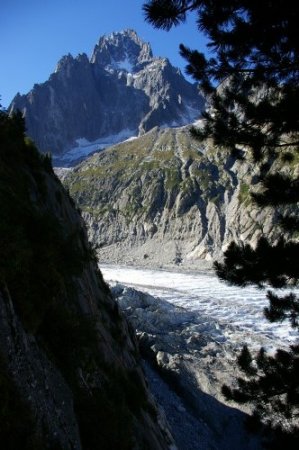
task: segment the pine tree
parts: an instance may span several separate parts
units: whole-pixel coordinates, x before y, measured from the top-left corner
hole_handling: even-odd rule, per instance
[[[231,243],[224,256],[224,262],[215,264],[216,272],[220,278],[232,284],[243,286],[254,284],[260,287],[285,288],[299,285],[299,245],[297,236],[299,231],[298,206],[299,198],[299,182],[297,166],[299,151],[299,41],[298,37],[299,5],[292,0],[261,0],[257,2],[250,0],[149,0],[142,5],[146,20],[156,27],[167,30],[185,21],[189,13],[197,14],[198,30],[206,35],[211,57],[180,44],[180,52],[187,62],[186,70],[199,84],[199,88],[207,99],[207,110],[203,113],[204,127],[191,131],[201,140],[210,138],[215,146],[228,148],[236,158],[245,159],[251,158],[259,169],[258,185],[262,186],[252,194],[252,198],[260,207],[271,206],[278,212],[282,231],[280,241],[270,242],[267,236],[261,236],[255,248],[245,244]],[[299,429],[297,424],[299,412],[299,346],[292,346],[289,351],[278,350],[275,356],[268,356],[263,348],[254,357],[245,346],[238,359],[239,366],[245,376],[237,380],[238,386],[235,390],[225,385],[223,391],[227,398],[242,403],[252,402],[255,406],[254,417],[276,430],[276,445],[272,441],[271,448],[280,448],[281,438],[288,448],[296,447],[299,441]],[[299,316],[299,298],[292,292],[278,296],[272,289],[267,292],[269,307],[265,309],[266,318],[271,321],[289,320],[293,327],[298,328]]]

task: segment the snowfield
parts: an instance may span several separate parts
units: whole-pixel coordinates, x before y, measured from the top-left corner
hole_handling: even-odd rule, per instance
[[[66,152],[66,153],[59,157],[56,157],[55,164],[59,166],[68,165],[72,165],[78,162],[78,160],[85,158],[97,151],[103,150],[108,147],[112,146],[128,139],[136,137],[136,130],[125,129],[118,133],[95,140],[96,141],[91,142],[83,137],[76,140],[77,145]]]

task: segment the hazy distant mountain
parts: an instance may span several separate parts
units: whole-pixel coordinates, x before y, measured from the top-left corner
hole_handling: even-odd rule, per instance
[[[35,84],[32,90],[26,95],[17,94],[10,105],[10,112],[20,109],[24,114],[29,135],[37,144],[42,151],[51,151],[56,158],[60,158],[62,162],[69,162],[108,145],[122,141],[132,136],[140,135],[157,125],[170,127],[183,125],[191,122],[198,117],[203,106],[203,100],[196,87],[185,79],[179,69],[173,67],[166,58],[153,57],[150,45],[141,40],[132,29],[101,37],[90,59],[84,53],[75,58],[69,54],[60,60],[54,73],[50,75],[49,80],[42,84]]]

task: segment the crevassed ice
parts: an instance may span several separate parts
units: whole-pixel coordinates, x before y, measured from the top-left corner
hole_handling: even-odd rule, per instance
[[[269,304],[266,295],[266,291],[250,286],[243,288],[227,285],[219,280],[213,273],[190,273],[174,272],[145,269],[126,268],[118,266],[105,265],[100,267],[106,281],[116,281],[126,285],[135,286],[140,290],[196,313],[201,316],[205,316],[210,321],[214,321],[221,325],[225,337],[233,343],[248,342],[258,347],[263,344],[263,339],[267,347],[271,342],[270,348],[286,347],[298,339],[298,334],[296,330],[292,329],[288,322],[278,323],[269,323],[263,315],[263,308]]]

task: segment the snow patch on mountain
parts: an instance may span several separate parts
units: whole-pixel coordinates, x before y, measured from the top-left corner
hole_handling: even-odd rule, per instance
[[[134,66],[130,60],[130,59],[128,56],[124,59],[119,61],[112,59],[111,63],[107,66],[109,68],[107,69],[118,70],[124,70],[129,73],[131,73],[133,70]]]
[[[179,120],[174,120],[169,123],[169,122],[162,126],[161,128],[168,128],[166,127],[172,128],[181,127],[183,123],[184,124],[187,125],[191,123],[197,123],[199,115],[199,111],[195,108],[188,104],[184,104],[185,110],[181,115]],[[178,101],[181,105],[182,102],[179,98]]]
[[[54,163],[59,162],[59,164],[71,165],[79,160],[84,158],[91,154],[104,149],[115,144],[120,142],[125,141],[130,138],[134,138],[137,130],[124,129],[118,133],[107,136],[103,138],[98,139],[92,142],[88,141],[85,137],[76,139],[77,145],[72,148],[61,157],[57,158],[54,157]]]

